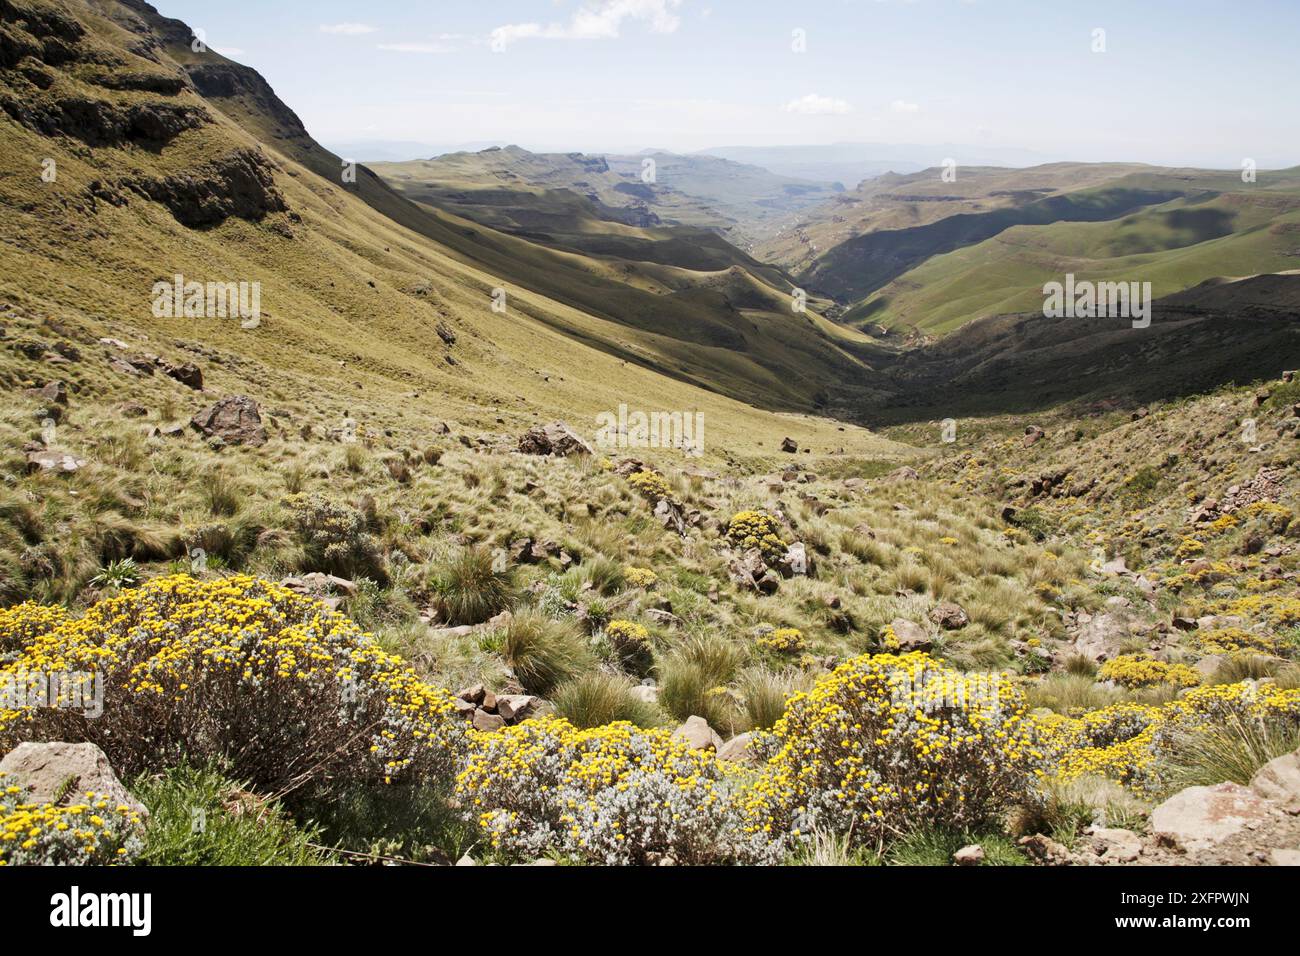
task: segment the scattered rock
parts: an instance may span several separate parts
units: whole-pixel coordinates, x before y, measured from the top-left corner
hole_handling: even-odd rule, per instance
[[[892,620],[890,626],[903,652],[927,652],[933,649],[933,640],[923,627],[913,622],[901,618]]]
[[[1054,866],[1067,865],[1070,861],[1070,851],[1064,846],[1043,834],[1034,834],[1021,838],[1017,843],[1031,858],[1042,865]]]
[[[1045,433],[1041,427],[1034,425],[1026,427],[1022,442],[1024,447],[1030,447],[1046,436]]]
[[[717,760],[741,763],[755,763],[757,758],[753,752],[752,747],[755,737],[753,733],[746,732],[736,736],[717,749]]]
[[[558,421],[542,426],[536,426],[524,434],[519,440],[518,449],[523,454],[566,457],[576,455],[591,455],[593,451],[590,445],[564,423]]]
[[[672,734],[673,739],[684,742],[690,750],[708,750],[719,751],[724,745],[722,739],[710,726],[704,718],[697,716],[691,716]]]
[[[788,454],[796,454],[799,449],[798,443],[793,438],[785,437],[781,444],[781,451]]]
[[[203,391],[203,372],[196,364],[189,362],[178,365],[159,359],[157,364],[167,376],[194,390]]]
[[[497,713],[507,721],[514,722],[524,720],[535,713],[539,705],[540,701],[535,697],[523,694],[507,694],[497,696],[496,701]]]
[[[929,620],[944,630],[955,630],[965,627],[969,622],[969,617],[963,608],[953,602],[941,602],[929,612]]]
[[[908,466],[903,466],[889,473],[882,479],[885,483],[892,484],[919,480],[919,473],[914,469]]]
[[[259,447],[267,443],[268,437],[262,422],[257,403],[245,396],[237,395],[223,398],[191,419],[191,426],[206,438],[219,438],[227,444]]]
[[[125,805],[146,818],[147,810],[125,787],[116,776],[105,753],[96,744],[56,742],[38,743],[26,742],[20,744],[0,761],[0,771],[6,774],[6,784],[16,783],[31,789],[30,801],[36,803],[55,803],[62,793],[81,800],[88,791],[101,795],[114,805]]]
[[[69,474],[77,471],[85,466],[85,461],[65,452],[49,449],[26,452],[27,469],[29,473],[46,472]]]
[[[1122,863],[1129,863],[1134,861],[1141,855],[1143,847],[1141,836],[1131,831],[1123,829],[1097,828],[1091,834],[1095,852],[1106,860]]]
[[[959,866],[976,866],[981,864],[984,860],[986,855],[984,850],[979,844],[971,844],[963,847],[954,853],[953,858],[953,862]]]
[[[493,732],[506,727],[506,720],[498,714],[492,714],[481,708],[475,710],[472,720],[473,729],[483,732]]]

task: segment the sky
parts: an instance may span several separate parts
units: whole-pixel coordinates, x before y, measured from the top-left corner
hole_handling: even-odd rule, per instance
[[[1265,168],[1300,164],[1299,0],[799,0],[338,0],[152,0],[161,12],[203,30],[211,47],[260,71],[323,143],[406,141],[434,144],[515,143],[537,151],[633,152],[653,148],[684,152],[722,146],[827,144],[841,142],[957,144],[1029,150],[1045,159],[1107,160],[1237,168],[1249,157]]]

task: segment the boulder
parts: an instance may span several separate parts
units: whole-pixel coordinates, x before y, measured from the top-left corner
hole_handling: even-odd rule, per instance
[[[1300,849],[1292,849],[1274,848],[1269,854],[1268,858],[1270,865],[1279,866],[1300,866]]]
[[[747,732],[734,737],[717,749],[717,760],[741,763],[757,763],[757,758],[753,751],[752,746],[756,736],[752,733]]]
[[[191,426],[206,438],[219,438],[228,445],[247,445],[251,447],[259,447],[267,443],[268,437],[262,423],[258,404],[246,396],[237,395],[223,398],[196,415],[191,419]]]
[[[1260,796],[1273,801],[1290,813],[1300,815],[1300,750],[1274,759],[1258,770],[1251,781],[1251,789]]]
[[[1023,447],[1029,447],[1035,444],[1045,436],[1044,430],[1040,427],[1035,425],[1031,425],[1026,428],[1023,439]]]
[[[518,444],[518,450],[524,454],[566,457],[576,455],[589,455],[593,453],[592,447],[566,424],[558,421],[542,426],[535,426],[521,437]]]
[[[709,750],[718,751],[722,749],[723,743],[722,739],[710,726],[704,718],[697,716],[691,716],[673,732],[672,738],[685,743],[690,750]]]
[[[913,622],[903,619],[894,619],[890,626],[903,652],[929,652],[933,647],[933,640],[923,627]]]
[[[1271,821],[1277,814],[1276,807],[1253,790],[1233,783],[1224,783],[1213,786],[1198,786],[1185,789],[1155,808],[1150,817],[1151,831],[1161,843],[1189,852],[1213,849],[1233,836]]]
[[[1081,625],[1075,637],[1074,646],[1075,653],[1095,662],[1100,662],[1116,655],[1123,641],[1128,638],[1130,633],[1125,612],[1119,611],[1101,613],[1091,617]]]
[[[65,804],[85,799],[86,793],[92,792],[106,798],[112,806],[125,805],[146,818],[148,811],[125,787],[116,776],[105,753],[96,744],[56,742],[38,743],[26,742],[20,744],[0,761],[0,773],[4,774],[4,785],[26,786],[32,792],[25,799],[39,804],[60,802],[56,799],[66,792]]]
[[[928,613],[929,620],[944,630],[956,630],[966,626],[969,622],[969,616],[961,606],[951,602],[941,602]]]
[[[799,448],[798,444],[793,438],[785,437],[781,444],[781,451],[788,454],[796,454]]]
[[[659,687],[652,685],[642,684],[633,687],[631,692],[632,696],[644,703],[654,705],[658,705],[659,693]]]

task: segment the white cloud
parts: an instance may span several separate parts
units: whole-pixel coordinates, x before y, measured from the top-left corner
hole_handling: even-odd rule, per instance
[[[901,99],[897,99],[892,102],[890,107],[892,111],[899,113],[914,113],[918,112],[920,108],[919,104],[912,102],[908,102]]]
[[[453,52],[453,48],[444,43],[392,43],[390,44],[377,44],[377,49],[391,52],[421,54],[443,54]]]
[[[345,22],[336,24],[324,24],[319,27],[320,31],[327,34],[348,35],[359,35],[377,32],[378,28],[367,24],[351,22]]]
[[[809,94],[801,98],[789,101],[782,108],[784,112],[812,115],[843,115],[852,111],[852,107],[845,100],[813,94]]]
[[[653,32],[674,33],[680,24],[680,18],[673,12],[681,6],[683,0],[587,0],[586,4],[574,14],[568,23],[520,23],[504,25],[493,30],[490,36],[493,49],[501,50],[522,39],[596,40],[618,38],[624,21],[646,21]]]

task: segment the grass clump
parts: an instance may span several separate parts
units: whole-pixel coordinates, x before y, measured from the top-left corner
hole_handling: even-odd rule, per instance
[[[658,708],[636,696],[634,686],[624,676],[595,671],[573,679],[558,688],[553,696],[553,703],[557,714],[579,728],[590,728],[625,720],[643,729],[663,724],[663,716]]]
[[[594,656],[583,634],[571,619],[551,619],[540,612],[529,610],[515,615],[505,629],[501,639],[500,653],[520,684],[530,693],[546,695],[563,683],[581,674],[593,666]]]
[[[512,574],[507,570],[498,570],[491,552],[482,547],[461,548],[438,566],[432,579],[436,607],[443,621],[452,625],[470,625],[483,623],[511,606],[515,596]]]
[[[332,862],[329,854],[312,845],[319,834],[314,827],[300,827],[291,820],[276,803],[258,798],[211,766],[202,768],[183,764],[155,776],[140,777],[131,790],[151,812],[145,831],[141,862],[158,866],[313,866]]]

